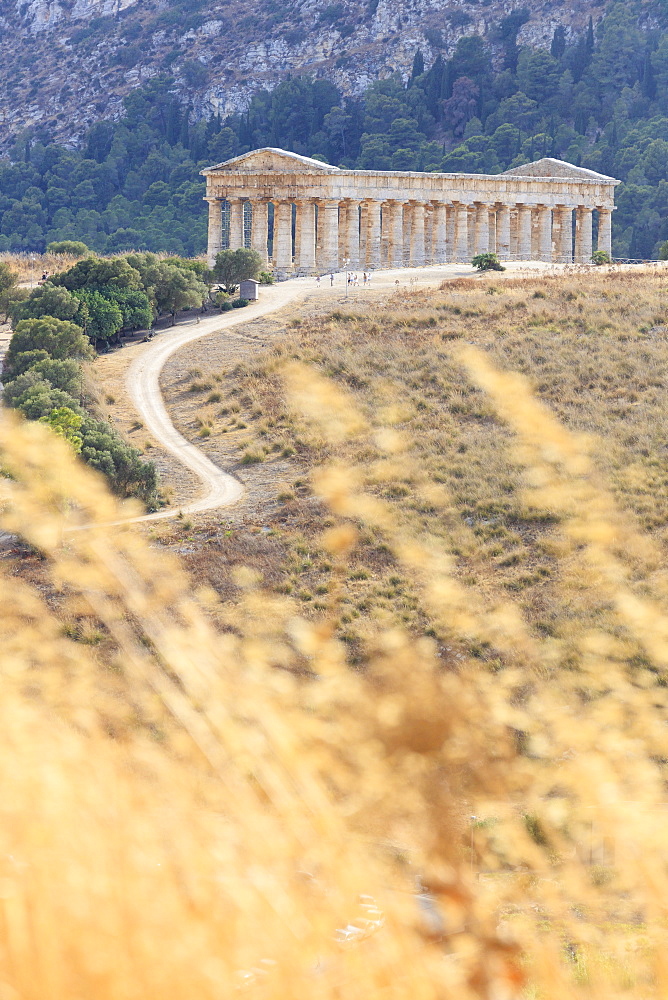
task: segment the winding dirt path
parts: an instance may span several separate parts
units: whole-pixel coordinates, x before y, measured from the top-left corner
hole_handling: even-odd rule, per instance
[[[168,358],[185,345],[214,333],[225,332],[234,327],[264,316],[304,297],[313,290],[313,279],[303,278],[293,280],[262,289],[262,299],[244,309],[202,320],[198,323],[161,333],[151,346],[134,360],[127,373],[126,382],[131,399],[146,428],[160,444],[182,464],[196,475],[203,485],[203,493],[197,500],[132,519],[134,521],[147,521],[174,517],[180,514],[192,514],[231,504],[240,499],[244,492],[244,487],[236,478],[216,466],[193,444],[187,441],[175,428],[167,412],[159,385],[160,374]]]

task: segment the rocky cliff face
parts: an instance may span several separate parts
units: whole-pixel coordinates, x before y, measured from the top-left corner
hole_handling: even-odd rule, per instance
[[[461,36],[476,33],[485,37],[493,53],[501,54],[499,30],[512,13],[525,8],[530,18],[519,30],[518,43],[539,47],[549,46],[556,26],[563,25],[568,36],[583,29],[591,14],[596,22],[605,13],[606,0],[383,0],[111,0],[0,0],[0,148],[27,126],[44,126],[59,139],[74,142],[94,120],[120,115],[122,97],[139,84],[160,73],[173,76],[175,89],[192,107],[194,117],[243,110],[255,89],[272,87],[287,76],[305,73],[329,78],[347,94],[360,93],[374,80],[394,72],[408,75],[417,48],[422,50],[427,66],[440,53],[448,57]]]

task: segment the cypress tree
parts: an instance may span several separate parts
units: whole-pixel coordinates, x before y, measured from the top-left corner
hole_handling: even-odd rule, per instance
[[[452,65],[450,61],[445,63],[444,71],[442,76],[440,96],[441,99],[449,99],[452,95],[453,74],[452,69]]]
[[[586,50],[589,57],[593,53],[595,45],[595,40],[593,22],[592,16],[590,15],[586,37],[585,42]]]
[[[650,100],[654,100],[657,93],[657,87],[650,52],[646,50],[641,75],[641,89],[642,95]]]
[[[566,41],[565,28],[561,25],[556,28],[554,32],[550,50],[552,56],[555,58],[560,60],[564,54],[566,47]]]
[[[416,78],[424,73],[424,58],[420,49],[418,49],[415,54],[412,69],[410,80],[411,84]]]
[[[188,149],[190,145],[189,138],[189,117],[193,107],[189,106],[185,110],[182,117],[179,138],[179,142],[184,148]]]

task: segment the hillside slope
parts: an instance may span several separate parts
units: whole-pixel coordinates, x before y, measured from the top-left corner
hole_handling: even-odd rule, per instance
[[[598,22],[608,4],[589,0],[528,0],[516,5],[503,0],[342,0],[318,5],[314,0],[211,0],[27,0],[0,0],[0,121],[3,125],[0,146],[27,126],[45,125],[61,139],[74,139],[99,118],[120,116],[122,96],[149,78],[167,72],[174,76],[180,97],[191,104],[194,118],[245,110],[253,93],[263,86],[271,88],[287,76],[303,73],[326,76],[347,95],[360,94],[375,80],[398,70],[406,78],[418,47],[429,65],[439,53],[450,56],[459,38],[474,33],[484,37],[493,55],[501,60],[504,44],[517,31],[518,44],[548,48],[556,27],[563,24],[568,38],[581,31],[591,15]]]
[[[267,489],[265,505],[239,522],[212,516],[186,526],[173,522],[163,540],[178,549],[195,579],[209,583],[230,599],[228,567],[251,559],[270,586],[297,599],[306,615],[317,620],[338,603],[338,630],[355,664],[365,662],[379,619],[438,639],[443,660],[455,659],[451,632],[432,618],[404,565],[390,555],[385,528],[392,512],[405,539],[429,540],[459,581],[492,607],[513,601],[536,636],[549,637],[554,664],[571,669],[581,663],[590,629],[614,630],[616,612],[599,577],[594,590],[583,590],[583,536],[568,526],[570,517],[586,518],[587,504],[569,502],[589,486],[606,492],[606,516],[614,516],[618,532],[615,543],[635,588],[653,587],[635,562],[649,557],[654,572],[664,563],[668,536],[668,482],[664,458],[668,421],[663,401],[668,370],[665,318],[668,303],[664,272],[588,274],[446,281],[439,290],[358,293],[330,313],[311,304],[262,355],[246,346],[247,362],[230,359],[225,345],[200,342],[166,368],[163,385],[171,399],[170,414],[183,433],[213,457],[245,472],[248,463],[263,483],[275,468],[284,489]],[[529,425],[536,440],[550,441],[552,417],[572,433],[587,462],[562,471],[568,488],[548,490],[550,475],[528,480],[523,469],[529,449],[519,450],[491,401],[466,374],[461,362],[463,343],[476,347],[497,369],[522,373],[545,408],[542,424]],[[341,586],[320,538],[329,514],[325,497],[338,514],[359,524],[357,543],[347,557],[348,576]],[[495,670],[501,652],[473,641],[468,650]],[[385,505],[386,517],[361,501],[366,496]],[[547,469],[553,452],[545,446],[542,459]],[[642,553],[630,538],[644,537]]]

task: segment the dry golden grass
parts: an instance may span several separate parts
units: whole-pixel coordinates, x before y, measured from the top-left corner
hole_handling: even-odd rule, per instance
[[[0,261],[9,265],[17,275],[20,283],[38,282],[44,272],[52,275],[72,267],[79,258],[70,255],[60,254],[16,254],[2,253],[0,257]]]
[[[667,600],[661,531],[640,530],[639,513],[621,509],[625,493],[604,487],[596,442],[567,428],[516,373],[503,373],[488,350],[454,341],[411,339],[412,352],[448,350],[441,371],[460,388],[455,401],[485,419],[450,412],[446,441],[480,447],[461,477],[446,478],[449,452],[436,444],[436,395],[420,394],[387,318],[359,320],[356,340],[330,323],[331,348],[315,343],[307,331],[277,354],[285,401],[257,383],[252,392],[282,408],[274,417],[313,466],[313,489],[330,513],[311,544],[331,562],[324,609],[307,618],[302,600],[261,588],[256,565],[234,570],[240,600],[222,607],[207,588],[195,589],[176,561],[129,529],[107,527],[122,513],[100,483],[39,425],[0,419],[2,524],[40,549],[47,578],[86,636],[97,628],[107,636],[104,649],[70,638],[37,587],[5,574],[0,618],[3,673],[0,769],[0,998],[228,998],[239,988],[258,998],[458,998],[645,998],[665,995],[667,866],[665,815]],[[477,502],[489,503],[502,470],[511,480],[513,517],[541,538],[552,568],[549,600],[559,601],[559,631],[539,628],[525,590],[467,581],[457,549],[476,542],[454,492],[479,479]],[[458,647],[496,652],[488,663],[462,654],[456,669],[445,669],[436,642],[399,627],[395,604],[367,617],[363,671],[351,671],[340,629],[353,571],[370,545],[383,549],[435,629]],[[386,485],[405,481],[418,502],[402,502]],[[375,343],[358,332],[372,322],[384,324]],[[500,299],[481,292],[477,310]],[[365,358],[353,381],[347,362]],[[396,364],[394,384],[382,366]]]
[[[294,452],[294,485],[280,494],[281,511],[264,520],[273,530],[271,546],[236,530],[231,538],[210,528],[189,534],[187,561],[199,578],[207,578],[228,597],[216,568],[221,561],[243,561],[247,547],[263,549],[255,555],[268,583],[297,597],[317,615],[325,609],[332,579],[332,561],[316,541],[326,512],[309,483],[309,470],[336,454],[344,464],[360,469],[372,494],[391,503],[412,530],[426,531],[447,550],[457,579],[495,600],[516,599],[537,634],[554,638],[557,664],[577,663],[579,637],[608,618],[608,603],[580,587],[577,568],[565,550],[559,511],[526,505],[521,464],[508,446],[509,432],[488,398],[463,371],[457,349],[463,342],[478,346],[501,368],[526,374],[536,394],[569,429],[592,438],[586,446],[612,494],[639,530],[649,533],[661,548],[667,543],[668,507],[664,456],[668,425],[663,395],[668,369],[668,286],[661,275],[592,274],[561,277],[448,281],[439,292],[399,293],[386,305],[306,318],[263,357],[237,368],[216,386],[223,402],[202,403],[201,417],[213,447],[237,428],[238,457],[261,457],[266,464]],[[461,647],[429,617],[423,603],[374,526],[363,529],[351,555],[339,633],[348,643],[352,662],[364,662],[369,617],[391,615],[393,621],[439,639],[444,660],[459,656]],[[287,405],[282,371],[289,360],[307,364],[349,392],[364,416],[365,428],[336,444]],[[387,422],[403,435],[402,455],[389,462],[381,446]],[[499,662],[499,649],[472,641],[466,647],[492,666]],[[447,507],[436,507],[430,494],[446,491]],[[177,545],[178,529],[169,541]]]

